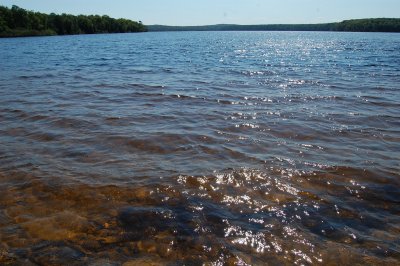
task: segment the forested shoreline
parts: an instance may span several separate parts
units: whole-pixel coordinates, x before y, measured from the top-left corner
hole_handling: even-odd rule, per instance
[[[189,26],[143,25],[141,21],[138,22],[126,19],[116,19],[105,15],[101,16],[97,15],[77,15],[64,14],[59,15],[54,13],[48,14],[26,10],[15,5],[10,8],[4,6],[0,6],[0,37],[44,36],[53,35],[63,35],[84,34],[107,33],[146,32],[147,31],[336,31],[359,32],[400,32],[400,18],[378,18],[346,20],[341,22],[313,24],[282,24],[260,25],[245,25],[227,24],[196,26]]]
[[[97,15],[80,15],[76,16],[68,14],[63,14],[59,15],[54,13],[48,14],[26,10],[15,5],[10,8],[4,6],[0,6],[0,37],[42,36],[53,35],[91,34],[100,33],[114,33],[137,32],[143,32],[148,30],[140,21],[138,22],[126,19],[116,19],[105,15],[101,16]]]
[[[374,18],[370,19],[362,19],[346,20],[341,22],[314,24],[281,24],[259,25],[247,25],[225,24],[214,25],[196,26],[177,26],[151,25],[147,26],[149,31],[335,31],[358,32],[400,32],[400,19],[396,18]]]

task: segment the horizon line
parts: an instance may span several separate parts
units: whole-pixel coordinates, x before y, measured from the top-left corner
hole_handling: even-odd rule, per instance
[[[324,22],[312,23],[267,23],[247,24],[226,23],[207,24],[189,25],[181,25],[161,24],[143,24],[146,26],[158,26],[177,27],[192,27],[213,26],[227,25],[242,26],[254,26],[285,25],[315,25],[328,24],[339,23],[347,21],[358,20],[382,19],[400,19],[400,17],[397,18],[393,17],[370,17],[368,18],[356,18],[346,19],[339,21]]]

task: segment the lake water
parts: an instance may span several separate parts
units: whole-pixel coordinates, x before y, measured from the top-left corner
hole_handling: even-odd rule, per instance
[[[400,34],[371,33],[259,32],[165,32],[160,33],[93,35],[6,39],[0,40],[0,264],[23,265],[203,265],[294,265],[322,264],[355,265],[361,264],[400,265]]]

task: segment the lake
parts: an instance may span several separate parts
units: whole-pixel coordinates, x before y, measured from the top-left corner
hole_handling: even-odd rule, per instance
[[[400,262],[400,35],[378,33],[279,32],[165,32],[159,33],[91,35],[0,39],[0,264],[49,265],[203,265],[248,265],[371,264],[394,265]]]

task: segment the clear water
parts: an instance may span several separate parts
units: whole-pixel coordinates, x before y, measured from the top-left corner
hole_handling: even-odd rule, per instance
[[[400,74],[400,39],[398,34],[361,33],[265,32],[177,32],[171,33],[119,34],[7,39],[0,40],[0,264],[64,265],[74,263],[78,265],[117,265],[124,264],[199,265],[206,263],[218,265],[313,264],[400,264]]]

